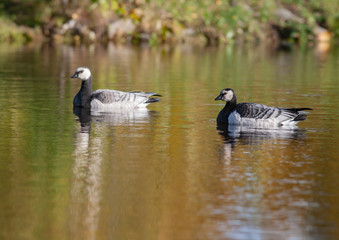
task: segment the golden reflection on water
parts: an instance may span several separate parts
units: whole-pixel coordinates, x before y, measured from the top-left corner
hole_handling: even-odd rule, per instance
[[[44,47],[8,48],[0,47],[0,93],[1,119],[0,210],[1,238],[9,239],[235,239],[338,238],[339,225],[336,184],[339,169],[337,144],[339,124],[337,110],[339,104],[336,63],[339,49],[334,47],[320,53],[309,49],[296,49],[290,52],[273,52],[253,47],[233,48],[198,48],[190,47],[138,48],[109,45],[105,47],[100,46],[80,47],[59,46],[55,48]],[[307,120],[299,124],[299,129],[280,131],[268,131],[245,129],[221,133],[216,128],[215,118],[222,107],[212,100],[225,86],[236,89],[239,102],[256,102],[276,106],[314,108]],[[155,91],[163,95],[162,102],[149,105],[149,111],[90,115],[72,111],[72,100],[81,83],[68,78],[77,66],[91,66],[94,88]]]
[[[80,125],[75,142],[74,162],[73,173],[74,175],[71,187],[70,220],[71,239],[94,239],[98,224],[98,214],[100,210],[99,204],[101,197],[102,173],[101,168],[101,164],[103,160],[101,156],[102,152],[101,147],[101,142],[100,138],[90,139],[90,134],[91,128],[90,123],[88,120],[84,122],[80,119]],[[77,229],[84,229],[80,233]],[[91,143],[91,151],[88,149]]]

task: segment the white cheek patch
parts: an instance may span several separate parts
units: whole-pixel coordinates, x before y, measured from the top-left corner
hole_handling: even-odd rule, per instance
[[[225,97],[226,102],[227,101],[231,101],[233,97],[233,92],[232,91],[228,91]]]
[[[82,70],[83,72],[78,75],[80,79],[86,80],[90,78],[91,74],[91,73],[88,69],[81,69],[80,72]]]

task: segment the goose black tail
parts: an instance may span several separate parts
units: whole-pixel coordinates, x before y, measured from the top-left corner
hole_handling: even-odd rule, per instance
[[[149,103],[158,102],[161,100],[158,98],[150,98],[144,103]]]
[[[290,112],[296,114],[294,113],[299,114],[292,120],[295,121],[301,121],[305,120],[307,116],[307,112],[305,112],[303,111],[310,110],[314,110],[310,108],[287,108],[284,110],[286,110]]]
[[[299,114],[298,116],[293,119],[293,121],[302,121],[306,119],[307,118],[307,114]]]
[[[310,110],[314,110],[310,108],[282,108],[284,109],[291,112],[296,112]]]
[[[306,119],[307,118],[307,114],[306,113],[308,112],[301,112],[307,110],[313,110],[310,108],[294,108],[293,110],[297,111],[298,112],[298,116],[294,118],[294,121],[302,121]]]
[[[294,110],[299,111],[312,110],[314,109],[308,108],[293,108]]]

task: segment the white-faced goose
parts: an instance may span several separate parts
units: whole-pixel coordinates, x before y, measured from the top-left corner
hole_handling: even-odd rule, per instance
[[[306,110],[313,110],[309,108],[284,108],[270,107],[262,104],[252,103],[241,103],[237,104],[237,99],[233,89],[227,88],[221,91],[219,96],[214,99],[217,100],[221,100],[226,102],[225,106],[218,115],[217,120],[218,125],[229,125],[229,124],[258,127],[262,127],[264,128],[269,127],[290,126],[288,127],[295,126],[299,122],[305,120],[307,116],[307,112],[303,112]]]
[[[86,67],[79,67],[71,77],[72,78],[77,78],[82,80],[81,88],[74,98],[73,105],[74,107],[78,107],[89,108],[93,111],[100,112],[109,112],[114,111],[118,108],[134,109],[135,108],[146,107],[150,103],[157,102],[161,100],[157,98],[149,98],[152,96],[161,96],[156,93],[150,92],[125,92],[114,90],[101,89],[93,92],[92,89],[92,78],[90,70]]]

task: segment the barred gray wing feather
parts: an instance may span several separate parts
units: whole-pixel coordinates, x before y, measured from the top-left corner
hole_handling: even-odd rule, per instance
[[[266,106],[266,105],[254,103],[241,103],[236,106],[236,111],[242,118],[261,119],[273,119],[278,121],[276,122],[282,122],[295,119],[299,114],[298,109],[279,108]]]
[[[92,93],[92,99],[96,99],[100,101],[101,102],[106,104],[120,101],[122,95],[120,91],[116,91],[102,90],[96,90],[96,91]]]
[[[128,93],[134,93],[138,95],[145,96],[149,96],[147,97],[153,96],[157,96],[161,97],[162,95],[159,94],[154,92],[150,92],[136,91],[132,91]]]
[[[96,99],[103,103],[107,104],[110,103],[117,103],[136,102],[143,102],[141,101],[146,99],[144,98],[140,99],[136,94],[125,92],[118,91],[112,90],[98,90],[94,92],[93,91],[92,98],[95,99]]]
[[[96,91],[92,93],[92,99],[96,99],[105,104],[116,103],[134,103],[138,104],[146,102],[150,96],[158,95],[156,93],[140,92],[125,92],[113,90],[107,90],[103,89],[105,90],[96,90]]]

